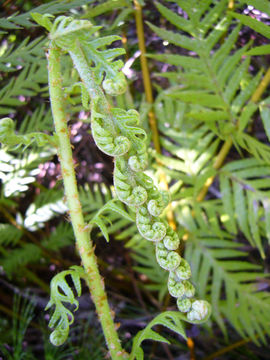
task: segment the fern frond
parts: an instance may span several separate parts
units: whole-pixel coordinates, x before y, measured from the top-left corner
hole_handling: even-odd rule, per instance
[[[33,96],[37,94],[47,90],[41,86],[47,84],[46,61],[45,59],[37,63],[30,65],[25,66],[19,74],[18,77],[13,77],[0,91],[0,114],[9,114],[15,112],[16,107],[21,106],[25,104],[25,98],[29,96]]]
[[[233,139],[237,148],[237,144],[238,145],[240,146],[251,154],[257,159],[263,163],[265,163],[270,164],[270,147],[267,145],[259,141],[255,138],[245,133],[244,133],[239,132],[234,134]]]
[[[39,37],[31,42],[28,36],[22,42],[19,46],[14,49],[14,46],[10,46],[5,52],[4,54],[0,56],[0,71],[11,72],[16,71],[18,66],[23,67],[29,64],[35,63],[42,58],[44,58],[44,52],[43,47],[45,46],[45,42],[44,37]]]
[[[163,6],[157,3],[158,10],[172,23],[178,27],[181,31],[189,34],[189,36],[180,33],[162,29],[150,24],[149,25],[161,38],[183,48],[193,51],[194,55],[188,56],[168,54],[160,55],[148,55],[152,58],[177,66],[177,72],[172,73],[181,81],[181,88],[172,87],[166,91],[166,96],[174,98],[187,105],[184,116],[197,121],[205,122],[209,129],[219,137],[225,139],[236,130],[236,125],[241,120],[241,124],[247,124],[253,113],[252,111],[245,111],[245,118],[241,118],[243,109],[258,85],[261,77],[260,71],[253,78],[248,74],[249,58],[243,59],[243,56],[249,48],[249,44],[234,52],[234,48],[240,28],[239,26],[228,32],[231,21],[224,13],[228,1],[213,2],[206,2],[203,7],[200,1],[194,1],[192,7],[193,11],[188,10],[183,1],[177,1],[178,5],[189,15],[188,19],[184,19]],[[222,45],[217,45],[218,40],[223,36],[227,37]]]
[[[60,2],[57,0],[39,6],[32,10],[19,15],[16,13],[11,16],[7,18],[0,18],[0,28],[5,29],[18,29],[22,27],[28,28],[33,26],[35,24],[31,21],[31,13],[36,12],[42,14],[58,14],[83,5],[90,2],[87,0],[74,0],[70,1],[68,0],[64,0]]]
[[[43,239],[41,243],[44,248],[55,251],[66,246],[71,245],[74,241],[74,236],[71,224],[66,222],[61,222],[51,233],[48,237]]]
[[[155,325],[161,325],[169,329],[178,334],[186,339],[185,331],[182,325],[182,320],[187,321],[191,323],[201,323],[197,320],[192,321],[186,320],[186,316],[178,312],[168,311],[162,313],[157,316],[148,324],[146,328],[138,332],[134,338],[131,353],[128,360],[144,360],[144,353],[141,345],[144,340],[151,340],[168,343],[170,342],[166,338],[162,336],[157,332],[152,329]],[[210,313],[210,311],[207,312]]]
[[[264,278],[265,274],[260,271],[260,266],[252,264],[244,260],[239,260],[247,255],[243,246],[228,239],[224,240],[213,237],[211,233],[207,236],[191,236],[190,240],[187,245],[186,253],[186,257],[191,264],[193,279],[202,297],[209,291],[213,310],[213,316],[225,334],[226,328],[223,320],[222,315],[226,316],[242,337],[250,336],[254,342],[258,343],[256,336],[258,335],[261,340],[265,341],[264,331],[269,334],[269,324],[270,296],[265,292],[259,292],[257,282]],[[221,301],[225,293],[226,298],[226,302]]]
[[[7,224],[2,224],[1,222],[0,227],[0,244],[6,246],[11,244],[13,246],[17,244],[20,239],[22,235],[22,231],[11,225]]]
[[[78,266],[72,266],[69,270],[63,271],[59,274],[55,275],[51,282],[51,295],[50,300],[45,309],[46,310],[55,305],[54,313],[50,320],[49,325],[50,329],[51,328],[55,327],[54,331],[51,333],[50,338],[51,343],[57,346],[62,345],[66,340],[68,336],[69,330],[69,326],[73,323],[74,319],[73,313],[64,306],[62,302],[68,303],[75,306],[74,312],[78,309],[79,303],[69,285],[65,277],[70,275],[72,280],[78,296],[82,295],[81,294],[81,285],[80,281],[85,275],[83,268]]]
[[[123,74],[119,71],[123,64],[121,60],[114,59],[125,53],[125,49],[121,48],[108,49],[102,50],[103,47],[109,45],[113,42],[122,39],[118,36],[113,35],[96,38],[94,34],[102,27],[98,26],[93,26],[88,20],[76,20],[63,16],[56,19],[50,29],[50,39],[58,46],[64,50],[70,52],[71,56],[77,56],[73,52],[76,47],[79,47],[84,56],[87,60],[92,72],[94,73],[96,81],[100,84],[104,75],[103,87],[107,93],[109,90],[110,95],[114,95],[116,90],[118,94],[125,92],[126,88],[126,82]],[[42,19],[34,19],[41,24],[39,25],[44,25],[43,22],[46,16]]]
[[[265,216],[265,204],[269,204],[270,198],[268,187],[270,168],[268,164],[264,164],[253,158],[232,162],[223,167],[220,177],[220,185],[224,210],[227,215],[229,220],[224,224],[229,231],[236,233],[236,221],[240,229],[245,235],[252,245],[257,247],[260,251],[261,255],[264,256],[264,252],[262,242],[262,235],[265,236],[264,228],[260,229],[262,225],[261,219],[266,219],[267,213]]]
[[[141,345],[144,340],[152,340],[162,342],[169,343],[169,341],[151,328],[156,325],[162,325],[171,330],[182,336],[186,339],[186,335],[183,327],[181,321],[184,317],[184,315],[180,313],[176,312],[167,311],[162,313],[154,318],[147,326],[146,328],[142,330],[137,333],[133,340],[133,344],[130,356],[129,355],[129,360],[144,360],[144,353]]]
[[[1,260],[2,265],[5,271],[10,278],[12,274],[17,273],[19,268],[22,267],[26,266],[27,264],[36,262],[41,258],[42,254],[41,249],[35,245],[30,243],[28,243],[23,245],[19,248],[13,249],[15,250],[4,251],[3,254],[4,255]]]

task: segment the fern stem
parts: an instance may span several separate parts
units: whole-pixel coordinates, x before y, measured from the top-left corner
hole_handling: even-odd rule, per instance
[[[253,339],[249,337],[249,338],[241,340],[227,346],[204,358],[202,359],[205,360],[213,360],[219,357],[219,356],[231,351],[239,347],[241,347],[248,343],[252,341],[254,341],[254,339]],[[255,338],[259,338],[259,335],[257,334],[256,333]]]
[[[270,68],[269,68],[258,86],[251,98],[251,101],[255,102],[255,103],[259,101],[263,93],[267,87],[270,82]]]
[[[213,165],[214,170],[215,169],[219,169],[222,165],[227,155],[231,148],[232,144],[233,143],[231,138],[228,138],[221,148],[219,152]],[[210,176],[206,181],[196,199],[198,202],[203,201],[207,193],[209,188],[212,184],[214,180],[215,177],[214,176]]]
[[[229,10],[233,10],[234,6],[234,0],[229,0],[228,8]]]
[[[153,96],[151,82],[150,77],[147,60],[146,55],[145,57],[146,52],[143,23],[142,16],[142,10],[141,6],[137,0],[134,0],[135,11],[135,15],[136,27],[137,31],[138,43],[141,54],[140,59],[144,86],[146,98],[146,100],[149,104],[153,104]],[[160,145],[159,137],[156,120],[155,115],[152,109],[148,113],[149,118],[149,122],[152,133],[152,137],[155,149],[159,153],[161,152]]]
[[[112,359],[124,359],[125,353],[122,349],[120,343],[115,327],[104,287],[104,283],[99,272],[96,258],[94,252],[94,247],[89,235],[89,228],[87,229],[83,216],[80,202],[75,174],[71,147],[67,122],[67,115],[63,107],[64,106],[63,87],[61,75],[60,57],[61,53],[60,49],[52,43],[49,52],[48,60],[49,64],[49,80],[50,98],[55,128],[59,143],[58,156],[60,161],[64,186],[72,224],[78,249],[86,275],[86,281],[98,314],[110,354]]]

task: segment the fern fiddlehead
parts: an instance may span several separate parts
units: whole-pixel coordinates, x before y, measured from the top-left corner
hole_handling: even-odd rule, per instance
[[[100,86],[100,82],[96,80],[96,73],[105,74],[105,79],[102,84],[105,92],[111,95],[117,95],[123,93],[125,88],[125,82],[123,74],[119,72],[121,65],[119,61],[112,61],[119,53],[118,48],[110,52],[110,65],[114,71],[109,71],[109,66],[97,62],[97,49],[103,45],[107,45],[116,39],[113,37],[108,37],[98,40],[90,39],[95,27],[90,26],[88,21],[71,21],[61,18],[57,23],[61,33],[68,33],[68,45],[62,46],[62,39],[57,45],[69,52],[74,64],[91,99],[91,122],[93,137],[98,147],[107,154],[115,158],[114,179],[115,190],[118,198],[136,212],[136,222],[139,233],[146,239],[156,243],[156,257],[160,266],[169,272],[168,287],[170,294],[177,299],[177,304],[180,311],[187,313],[188,319],[197,320],[202,320],[210,314],[210,305],[205,301],[193,299],[195,291],[194,286],[187,280],[192,276],[188,263],[175,251],[178,247],[179,241],[178,234],[172,230],[167,222],[159,217],[169,202],[169,197],[167,193],[156,188],[152,180],[143,172],[147,165],[146,133],[140,126],[139,114],[134,110],[126,110],[115,108],[111,108]],[[81,29],[90,28],[90,34]],[[58,29],[56,25],[53,32],[58,33]],[[74,31],[68,32],[69,28]]]
[[[69,331],[69,326],[73,323],[74,319],[73,313],[62,304],[65,302],[75,306],[74,311],[78,309],[79,304],[73,292],[68,284],[66,280],[66,276],[70,275],[72,280],[78,296],[82,295],[81,294],[81,287],[80,278],[83,278],[85,275],[83,268],[78,266],[72,266],[69,270],[63,271],[58,274],[52,279],[51,284],[51,295],[50,300],[45,309],[46,310],[53,306],[55,306],[53,315],[50,320],[49,325],[50,329],[51,328],[55,327],[54,331],[51,333],[50,338],[51,343],[57,346],[62,345],[68,337]]]
[[[143,172],[147,165],[146,133],[140,126],[139,114],[134,110],[125,110],[111,107],[106,98],[103,91],[113,96],[123,93],[126,87],[126,82],[123,74],[119,71],[122,66],[122,62],[114,59],[123,53],[123,49],[98,50],[120,38],[113,36],[109,36],[102,38],[93,37],[94,32],[99,29],[86,20],[75,20],[61,16],[56,19],[52,25],[47,15],[41,16],[37,15],[35,20],[50,31],[49,37],[51,41],[49,69],[52,107],[54,111],[56,130],[60,134],[65,134],[61,140],[70,153],[66,156],[64,148],[60,143],[62,163],[67,167],[71,161],[71,148],[67,146],[66,127],[62,128],[61,122],[64,118],[64,113],[61,105],[57,100],[61,98],[60,90],[54,77],[60,78],[60,67],[58,57],[61,50],[69,54],[81,79],[82,100],[84,107],[88,102],[87,91],[91,100],[91,121],[93,137],[100,150],[115,158],[114,183],[116,193],[119,199],[130,207],[136,214],[136,222],[138,230],[145,239],[156,243],[156,254],[157,260],[161,267],[170,272],[168,286],[170,293],[177,298],[177,303],[180,311],[187,312],[187,318],[193,320],[204,320],[210,313],[210,307],[207,302],[192,299],[195,292],[193,285],[188,281],[189,267],[176,251],[179,241],[178,236],[160,216],[170,200],[167,193],[159,191],[154,185],[152,180]],[[61,302],[67,302],[78,305],[73,293],[64,279],[66,275],[71,275],[78,294],[80,294],[80,286],[79,277],[83,276],[77,268],[56,276],[52,282],[52,296],[47,308],[55,304],[55,312],[50,322],[50,327],[57,326],[51,337],[52,342],[58,345],[64,342],[68,334],[69,326],[73,320],[73,315]],[[113,323],[108,313],[108,306],[100,301],[103,292],[98,282],[98,290],[87,281],[92,291],[96,306],[102,316],[100,320],[113,358],[124,355],[119,345],[117,335],[112,327]],[[86,273],[90,275],[94,271],[99,281],[93,258],[85,253],[84,249],[87,236],[83,236],[82,215],[77,218],[75,212],[81,213],[79,208],[75,202],[71,214],[74,221],[74,230],[79,243],[84,245],[80,248],[80,252]],[[73,196],[69,196],[70,206],[77,197],[74,169],[65,170],[64,183],[74,191]],[[106,319],[103,318],[103,310],[106,315]],[[50,71],[50,64],[54,67]],[[90,248],[89,255],[93,254]],[[58,291],[60,287],[63,294]],[[72,173],[70,180],[67,178]]]
[[[152,180],[143,172],[147,165],[146,133],[139,125],[139,114],[134,110],[127,111],[116,108],[111,108],[99,84],[95,79],[96,68],[100,69],[100,64],[93,67],[96,58],[95,53],[91,54],[91,48],[85,40],[89,35],[84,34],[78,41],[78,36],[73,32],[69,39],[71,44],[73,35],[73,45],[67,49],[91,99],[91,123],[93,136],[98,147],[107,154],[115,158],[114,179],[114,186],[118,198],[136,212],[136,222],[139,233],[146,239],[156,243],[156,257],[160,266],[169,272],[168,287],[170,294],[177,299],[177,304],[180,311],[187,313],[187,318],[192,321],[196,320],[201,321],[210,315],[210,305],[205,301],[193,299],[195,292],[194,286],[188,280],[191,275],[189,264],[176,252],[179,244],[179,238],[167,222],[159,217],[169,202],[169,197],[166,192],[158,190],[154,185]],[[124,92],[124,81],[119,72],[119,61],[116,62],[117,73],[111,74],[105,66],[102,70],[105,74],[105,81],[103,81],[103,88],[109,95],[117,95]],[[83,24],[81,24],[78,31],[83,28]],[[100,44],[104,44],[101,38]]]

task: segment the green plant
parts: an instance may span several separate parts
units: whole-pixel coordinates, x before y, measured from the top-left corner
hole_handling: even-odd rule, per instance
[[[156,86],[157,94],[153,107],[144,103],[137,93],[134,98],[137,109],[139,100],[143,122],[150,108],[150,123],[155,122],[154,111],[159,132],[152,135],[156,152],[150,149],[150,140],[146,138],[146,128],[125,93],[125,82],[120,72],[122,63],[114,59],[125,52],[121,49],[111,48],[111,43],[120,38],[111,36],[111,31],[133,12],[129,1],[106,2],[86,7],[86,13],[74,12],[76,18],[91,18],[92,23],[61,17],[52,22],[52,18],[38,14],[57,13],[73,6],[64,2],[65,9],[55,2],[35,11],[34,19],[50,31],[50,87],[64,105],[56,109],[62,118],[73,119],[78,111],[91,111],[92,134],[100,150],[115,158],[114,188],[103,185],[79,187],[73,198],[80,199],[84,219],[76,226],[83,246],[77,246],[78,253],[88,253],[86,239],[90,233],[94,241],[97,232],[91,230],[96,224],[108,242],[111,237],[125,242],[135,263],[134,270],[147,280],[139,283],[139,290],[151,297],[150,292],[159,292],[156,308],[160,309],[168,290],[177,300],[180,310],[191,303],[189,299],[180,300],[185,290],[192,296],[195,289],[187,281],[192,271],[192,280],[201,298],[207,299],[213,307],[213,318],[230,341],[234,335],[226,329],[229,322],[244,341],[265,342],[269,331],[269,298],[264,262],[267,257],[269,233],[269,147],[265,136],[269,137],[269,99],[266,88],[269,81],[270,71],[265,72],[263,55],[269,54],[269,45],[253,46],[252,41],[239,45],[245,39],[241,23],[269,39],[269,26],[242,13],[246,3],[270,15],[269,4],[265,1],[209,1],[204,3],[193,0],[188,3],[180,0],[155,3],[163,18],[161,26],[148,25],[164,42],[164,53],[148,54],[152,66],[160,67],[160,62],[166,63],[171,71],[158,73]],[[53,157],[59,147],[59,137],[47,135],[52,132],[51,113],[43,99],[48,97],[46,66],[42,47],[48,46],[47,40],[42,36],[36,40],[25,39],[21,46],[10,46],[0,58],[0,63],[6,82],[0,93],[0,110],[3,115],[18,119],[15,133],[12,119],[3,120],[2,141],[11,145],[1,147],[1,165],[2,195],[0,199],[0,211],[4,218],[0,227],[0,241],[1,261],[7,275],[11,278],[19,273],[46,290],[47,286],[35,273],[33,264],[50,263],[67,268],[73,264],[65,260],[58,250],[73,243],[72,223],[77,225],[71,212],[71,222],[59,223],[59,215],[68,211],[60,183],[48,191],[36,181],[39,162],[44,163]],[[55,344],[61,344],[66,338],[78,303],[76,298],[81,292],[81,278],[91,285],[81,266],[72,266],[53,278],[50,306],[56,305],[50,324],[55,328],[50,337]],[[147,348],[140,344],[146,339],[167,342],[158,329],[161,324],[186,338],[182,323],[200,316],[195,311],[184,314],[164,311],[135,336],[129,359],[142,359]],[[175,249],[182,237],[186,260],[181,259],[178,275],[185,281],[177,283],[166,256],[170,256],[177,266],[179,257]],[[113,349],[117,338],[111,321],[104,334],[114,334],[107,343],[112,347],[111,356],[127,356],[118,345]],[[5,26],[33,26],[28,14],[11,17]],[[161,170],[166,177],[171,196],[157,190],[151,178],[158,179]],[[23,210],[17,199],[26,199],[30,192],[32,198]],[[32,111],[25,116],[19,109],[28,102]],[[64,170],[70,175],[72,161],[70,156],[65,163]],[[256,127],[264,128],[266,136],[261,132],[261,142],[256,137]],[[115,274],[129,278],[125,270],[117,267]],[[111,10],[115,11],[109,26],[105,14]],[[164,217],[176,227],[176,232],[172,231]],[[165,310],[170,300],[167,295],[163,306]],[[163,90],[160,85],[167,82],[170,86]],[[57,80],[62,78],[61,91]],[[98,313],[104,313],[104,308],[99,307]],[[119,200],[112,198],[114,190]],[[109,92],[105,98],[102,88]],[[62,127],[62,133],[67,135],[68,131]],[[94,25],[105,24],[105,29]],[[148,163],[147,175],[143,172]],[[106,269],[107,264],[98,259]],[[102,287],[102,279],[97,287]]]
[[[97,39],[92,36],[100,28],[85,20],[77,20],[62,16],[55,19],[54,23],[50,22],[51,15],[43,15],[32,13],[34,20],[49,30],[49,43],[48,61],[50,98],[55,128],[55,135],[51,136],[40,133],[30,133],[26,135],[15,135],[13,121],[9,118],[4,118],[0,121],[1,141],[10,146],[31,145],[34,140],[39,147],[49,143],[57,147],[69,211],[78,249],[84,269],[76,266],[57,275],[51,283],[51,299],[47,307],[55,306],[54,313],[49,325],[55,328],[50,338],[53,344],[60,345],[68,338],[69,326],[73,321],[73,315],[61,302],[67,302],[78,307],[78,302],[65,279],[67,275],[71,276],[78,295],[81,293],[80,278],[85,278],[95,304],[112,359],[127,357],[119,342],[104,290],[103,283],[98,270],[92,242],[90,238],[92,223],[96,223],[106,235],[106,227],[98,213],[89,225],[85,224],[80,204],[73,163],[67,123],[67,115],[62,91],[61,60],[65,53],[69,54],[80,77],[82,82],[74,84],[80,86],[83,106],[87,108],[90,98],[92,133],[98,147],[107,154],[115,157],[114,186],[118,198],[132,209],[135,214],[127,217],[135,220],[140,234],[146,239],[156,243],[156,257],[160,266],[170,272],[168,286],[170,294],[176,298],[179,310],[188,315],[179,317],[192,322],[206,321],[210,314],[210,304],[201,300],[193,300],[195,289],[188,280],[191,275],[189,265],[176,251],[179,245],[179,238],[166,221],[158,218],[170,201],[167,193],[158,191],[153,182],[143,171],[147,167],[146,134],[139,126],[139,114],[134,110],[124,110],[110,107],[101,87],[111,96],[121,95],[126,89],[126,82],[123,75],[119,70],[123,64],[120,60],[114,61],[115,57],[123,54],[123,49],[100,50],[100,48],[109,45],[119,37],[109,36]],[[124,210],[112,201],[104,205],[102,211],[111,210],[124,214]],[[140,342],[135,341],[130,358],[141,358]],[[177,330],[177,326],[171,326],[161,317],[159,323]],[[162,338],[150,331],[148,338],[163,340]]]

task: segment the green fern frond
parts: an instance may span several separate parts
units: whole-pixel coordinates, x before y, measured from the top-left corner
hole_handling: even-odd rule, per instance
[[[74,312],[78,309],[79,303],[69,285],[66,280],[66,276],[71,276],[72,281],[79,297],[81,294],[81,284],[80,279],[85,277],[83,268],[78,266],[72,266],[69,270],[63,271],[55,276],[54,277],[51,282],[51,295],[49,303],[47,305],[45,310],[48,310],[50,307],[55,306],[54,313],[50,320],[49,325],[50,328],[56,327],[50,336],[51,343],[57,346],[62,345],[66,340],[68,336],[69,330],[69,326],[74,322],[74,316],[72,312],[63,305],[63,302],[68,303],[75,306]]]
[[[44,58],[44,52],[43,47],[45,46],[45,42],[44,37],[39,37],[31,42],[29,36],[23,40],[21,44],[14,49],[14,46],[10,46],[4,53],[4,54],[0,56],[0,71],[10,72],[17,71],[18,65],[20,68],[26,66],[26,65],[35,63],[42,58]]]
[[[20,247],[13,250],[5,250],[2,257],[1,262],[5,272],[6,272],[9,277],[11,277],[13,273],[18,273],[18,269],[27,265],[27,264],[37,262],[41,258],[42,254],[41,249],[35,245],[30,243],[26,243],[28,244],[25,244]]]
[[[48,237],[44,238],[41,243],[43,247],[49,250],[56,251],[61,248],[71,245],[74,241],[74,236],[71,224],[67,222],[61,222],[51,233]]]
[[[4,246],[11,245],[13,246],[17,244],[20,239],[22,235],[22,231],[11,225],[7,224],[2,224],[1,222],[0,227],[0,244]]]
[[[149,57],[177,66],[177,72],[172,72],[179,80],[181,87],[173,87],[165,91],[167,97],[171,97],[187,105],[185,112],[182,116],[186,117],[190,120],[194,120],[204,122],[214,134],[223,140],[236,131],[236,126],[241,120],[241,126],[247,125],[254,111],[247,111],[242,115],[243,109],[258,85],[262,75],[260,71],[253,78],[249,74],[249,58],[243,59],[243,55],[249,50],[250,43],[238,50],[234,50],[240,28],[239,26],[228,32],[229,26],[232,22],[224,13],[227,5],[227,1],[209,2],[203,7],[200,1],[194,1],[192,7],[193,11],[188,10],[183,1],[177,1],[178,5],[188,14],[189,18],[185,19],[160,4],[157,4],[158,9],[167,20],[178,27],[181,32],[161,29],[153,25],[149,25],[162,39],[170,42],[175,45],[192,51],[194,55],[187,56],[170,54],[158,55],[149,55]],[[217,43],[222,36],[226,38],[221,46]],[[183,32],[190,35],[182,35]]]
[[[31,12],[36,12],[42,14],[58,14],[83,5],[90,2],[87,0],[74,0],[70,1],[68,0],[64,0],[60,2],[57,0],[39,6],[32,10],[19,15],[16,13],[11,16],[7,18],[0,18],[0,28],[9,30],[10,29],[18,29],[22,27],[28,28],[33,26],[35,24],[31,20]]]
[[[43,85],[47,84],[46,59],[39,61],[41,62],[25,66],[19,74],[18,77],[13,77],[0,91],[0,115],[14,113],[16,108],[25,104],[26,102],[26,97],[36,95],[37,93],[41,93],[47,90],[42,87]]]
[[[121,9],[127,7],[131,7],[131,1],[129,0],[117,0],[113,1],[113,2],[109,0],[110,1],[105,1],[102,3],[96,5],[90,6],[89,7],[88,11],[85,13],[83,17],[87,19],[95,18],[96,17],[105,14],[103,13],[109,12],[116,9]]]
[[[250,336],[254,342],[258,343],[256,336],[257,334],[262,341],[265,341],[264,331],[269,334],[269,322],[270,298],[268,293],[258,291],[258,282],[266,276],[265,274],[260,271],[260,266],[252,264],[244,260],[239,260],[247,255],[243,246],[228,239],[224,240],[216,238],[210,234],[207,236],[191,236],[186,248],[186,258],[190,262],[194,281],[201,296],[205,296],[208,292],[210,297],[213,310],[213,316],[225,334],[226,328],[222,315],[225,315],[240,334],[243,337]],[[226,302],[222,302],[222,306],[219,305],[225,293],[226,298]]]
[[[112,198],[112,192],[110,188],[103,183],[99,184],[94,184],[91,188],[87,183],[84,187],[80,187],[79,192],[80,199],[81,203],[86,222],[90,222],[92,218],[93,218],[95,214],[106,202],[111,200]]]
[[[121,48],[107,49],[103,50],[102,48],[109,45],[116,40],[122,40],[119,36],[112,35],[96,38],[95,33],[102,27],[98,26],[93,26],[90,21],[84,20],[74,20],[73,18],[63,17],[58,17],[51,26],[50,33],[50,39],[58,46],[64,50],[70,52],[71,56],[76,55],[73,51],[74,49],[79,47],[84,56],[87,60],[88,64],[95,76],[96,81],[101,83],[104,75],[103,87],[106,91],[115,85],[115,81],[121,88],[121,93],[125,92],[126,86],[124,75],[119,71],[123,65],[123,61],[114,59],[125,53],[125,49]],[[44,20],[38,18],[34,19],[42,25]]]
[[[146,328],[138,332],[134,338],[131,353],[128,359],[131,360],[144,360],[144,353],[141,345],[144,340],[151,340],[168,343],[170,342],[166,338],[162,336],[157,332],[152,329],[155,325],[161,325],[169,329],[178,334],[186,339],[187,338],[181,321],[183,320],[192,323],[200,323],[200,321],[192,321],[186,320],[186,316],[179,312],[167,311],[162,313],[157,316],[148,324]]]
[[[34,110],[34,111],[31,115],[27,114],[22,121],[18,130],[18,134],[27,134],[36,131],[42,132],[45,131],[49,132],[53,132],[53,128],[51,119],[52,119],[51,111],[46,109],[45,103],[41,105],[41,106]]]
[[[268,164],[262,164],[259,160],[252,159],[239,160],[226,165],[222,169],[220,177],[220,185],[222,196],[222,200],[225,214],[229,217],[225,225],[230,232],[236,233],[236,222],[251,244],[259,249],[262,256],[264,257],[264,251],[262,243],[262,236],[265,236],[264,227],[261,229],[262,223],[262,219],[266,220],[265,209],[265,205],[270,202],[270,195],[268,187],[270,168]]]
[[[247,151],[257,159],[263,163],[265,163],[270,164],[270,146],[267,145],[259,141],[255,138],[245,133],[243,133],[239,132],[234,134],[233,139],[237,148],[238,144],[240,146]]]
[[[133,344],[130,356],[129,355],[129,360],[144,360],[144,353],[141,345],[144,340],[152,340],[162,342],[169,343],[169,341],[151,328],[156,325],[162,325],[167,328],[180,335],[186,339],[186,335],[183,327],[181,321],[184,317],[184,315],[178,312],[167,311],[162,313],[154,318],[147,326],[146,328],[138,332],[136,336],[134,337]]]

